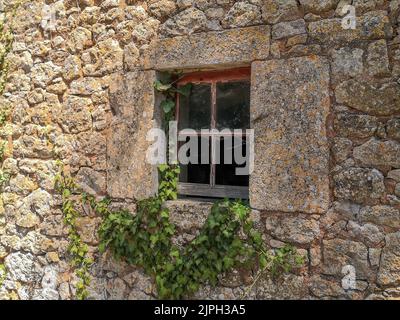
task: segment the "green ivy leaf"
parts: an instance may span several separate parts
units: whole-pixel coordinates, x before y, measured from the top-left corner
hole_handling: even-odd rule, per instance
[[[173,110],[175,106],[175,102],[171,100],[166,100],[162,101],[160,105],[164,112],[164,113],[168,113],[172,111],[170,110]]]
[[[170,90],[172,86],[171,84],[163,84],[161,81],[157,80],[156,82],[155,80],[154,86],[156,90],[160,92],[164,92]]]

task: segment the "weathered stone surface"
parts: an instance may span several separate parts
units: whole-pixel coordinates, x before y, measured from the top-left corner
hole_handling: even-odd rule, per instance
[[[77,175],[76,181],[82,189],[86,193],[94,195],[101,195],[105,194],[106,190],[106,180],[105,175],[90,168],[81,168]]]
[[[180,231],[184,232],[193,232],[197,230],[200,230],[209,215],[212,204],[211,202],[202,202],[186,200],[177,200],[175,201],[169,201],[165,203],[165,207],[169,209],[170,213],[170,218],[171,222],[175,224]]]
[[[260,26],[258,27],[250,27],[217,32],[195,34],[191,36],[179,37],[168,39],[163,39],[156,43],[150,64],[158,69],[167,69],[197,67],[203,67],[219,65],[241,64],[250,62],[254,60],[267,58],[269,54],[270,38],[270,31],[268,26]]]
[[[353,3],[357,13],[362,13],[373,10],[377,8],[381,8],[385,6],[385,0],[354,0]],[[392,2],[394,1],[389,1]]]
[[[5,264],[7,271],[10,275],[13,280],[24,282],[34,283],[40,279],[41,272],[41,268],[36,259],[33,255],[29,253],[16,252],[8,255],[5,259]]]
[[[191,7],[168,19],[161,27],[160,31],[163,36],[170,37],[184,35],[189,35],[195,32],[204,31],[207,29],[207,18],[205,14],[201,10]]]
[[[152,167],[146,160],[146,153],[150,144],[146,139],[149,130],[154,127],[153,119],[154,95],[153,82],[155,78],[154,72],[148,71],[137,71],[124,74],[117,74],[113,79],[110,89],[110,105],[113,111],[113,123],[110,129],[107,141],[107,166],[107,191],[110,196],[116,198],[145,198],[155,193],[156,187],[156,176]]]
[[[106,137],[102,134],[96,132],[90,131],[86,131],[88,132],[83,132],[75,136],[71,144],[72,144],[73,156],[70,164],[77,168],[82,167],[90,167],[95,170],[101,171],[105,171],[107,168],[106,158],[107,152],[107,146]]]
[[[389,285],[396,286],[400,285],[400,232],[389,234],[385,237],[386,245],[382,253],[380,266],[377,280],[379,284],[387,286]]]
[[[378,127],[378,121],[376,117],[366,115],[362,115],[350,113],[338,113],[334,120],[334,128],[338,135],[349,138],[367,138],[373,136]]]
[[[298,276],[291,274],[287,274],[282,277],[282,279],[275,281],[270,278],[265,277],[259,280],[257,287],[257,298],[262,300],[269,299],[285,300],[290,299],[302,299],[307,298],[308,294],[308,290],[305,284],[305,278],[302,276]]]
[[[304,45],[300,44],[289,49],[284,55],[288,57],[297,57],[310,56],[319,55],[321,51],[321,46],[317,44],[308,45]]]
[[[32,297],[32,300],[58,300],[59,298],[59,294],[57,290],[49,288],[46,288],[42,289],[38,289],[34,290]]]
[[[130,43],[124,47],[124,68],[129,71],[131,71],[138,67],[138,63],[140,56],[140,52],[136,45],[134,43]]]
[[[394,180],[398,182],[400,182],[400,169],[394,169],[396,170],[392,170],[389,172],[388,173],[387,177]]]
[[[299,34],[301,35],[296,35],[292,37],[291,37],[287,40],[286,45],[288,47],[297,46],[295,45],[305,44],[307,41],[307,34]]]
[[[149,43],[149,42],[158,36],[157,32],[159,25],[159,21],[151,18],[150,18],[136,26],[135,27],[132,33],[133,40],[137,43],[141,45],[145,45]]]
[[[45,238],[37,231],[30,231],[21,239],[20,243],[20,247],[22,251],[31,253],[35,255],[38,255],[43,254],[43,249],[42,251],[41,244],[44,242]]]
[[[393,141],[383,141],[373,138],[368,141],[360,146],[354,148],[353,155],[356,160],[363,165],[368,166],[391,166],[396,168],[400,168],[400,143]]]
[[[361,75],[363,71],[363,50],[358,48],[353,49],[349,47],[345,47],[337,50],[333,50],[332,55],[333,62],[332,63],[332,74],[333,78],[336,82],[342,80],[346,80],[351,77],[355,77]]]
[[[273,58],[282,59],[274,70],[275,61],[254,63],[270,67],[252,78],[253,90],[258,92],[258,106],[250,113],[255,116],[256,138],[273,146],[273,162],[267,149],[256,148],[256,161],[262,160],[257,173],[262,191],[256,195],[262,206],[295,213],[252,210],[251,216],[266,243],[273,248],[282,248],[287,241],[299,246],[299,253],[308,256],[303,267],[276,279],[261,279],[250,291],[248,298],[289,299],[326,299],[399,298],[398,236],[392,236],[399,230],[400,178],[391,165],[395,159],[391,150],[385,149],[380,158],[375,157],[381,147],[375,145],[372,151],[366,147],[369,138],[400,142],[399,99],[400,54],[398,28],[400,9],[400,0],[320,0],[151,0],[147,1],[125,0],[40,0],[21,4],[16,14],[8,81],[0,105],[11,110],[0,130],[0,146],[5,142],[5,157],[0,162],[2,171],[11,178],[2,185],[0,201],[0,260],[9,270],[0,291],[0,299],[75,299],[77,279],[67,260],[68,234],[60,209],[61,199],[54,189],[54,177],[58,170],[54,160],[60,159],[85,191],[102,196],[106,194],[106,181],[112,198],[111,209],[136,211],[136,199],[147,197],[157,188],[151,182],[158,174],[145,164],[145,135],[154,122],[154,74],[137,70],[214,69],[231,68],[269,59],[270,44]],[[78,223],[79,231],[89,246],[89,254],[95,261],[91,269],[90,299],[156,299],[154,280],[124,262],[113,260],[109,253],[98,254],[96,232],[100,219],[85,205]],[[177,226],[173,241],[180,247],[195,237],[209,213],[211,204],[186,200],[164,204],[170,209],[171,221]],[[204,286],[194,298],[237,299],[248,289],[255,275],[252,271],[236,270],[231,275],[221,275],[219,287]],[[362,275],[356,267],[357,290],[344,290],[341,286],[341,263],[355,261],[365,267],[365,247],[368,247],[368,274]],[[355,5],[358,18],[356,30],[343,30],[341,8],[346,4]],[[322,216],[305,214],[309,211],[322,213],[320,203],[328,203],[329,195],[334,196],[338,181],[346,200],[331,205]],[[325,87],[325,67],[330,67],[329,92],[334,107],[326,119]],[[329,156],[331,190],[320,187],[326,174],[322,167]],[[352,156],[354,147],[364,150],[363,160],[373,164],[363,164]],[[54,30],[50,32],[51,18],[50,9],[55,9],[56,21]],[[5,7],[10,8],[11,0],[0,0],[0,17]],[[323,127],[327,128],[330,149],[328,153]],[[364,171],[351,171],[356,166],[369,167]],[[342,100],[335,98],[335,90],[343,93]],[[295,63],[287,58],[306,56]],[[274,204],[275,199],[288,199],[282,203]],[[333,244],[322,241],[337,241],[337,249]],[[262,140],[269,129],[268,139]],[[371,169],[377,167],[383,174]]]
[[[332,19],[321,20],[309,23],[308,30],[310,37],[314,40],[326,44],[343,42],[341,43],[351,42],[357,40],[369,40],[385,38],[390,38],[393,31],[386,11],[372,11],[374,12],[369,12],[362,16],[357,18],[356,25],[356,29],[344,29],[341,24],[342,20],[338,18]]]
[[[176,8],[176,6],[175,1],[167,0],[161,0],[150,4],[149,9],[150,13],[157,17],[158,18],[163,18],[167,17],[171,15],[175,12]]]
[[[253,4],[239,1],[235,3],[227,13],[222,22],[222,26],[225,28],[243,27],[261,23],[261,11],[259,7]]]
[[[79,217],[76,221],[76,227],[83,241],[90,244],[94,245],[98,244],[98,227],[101,222],[101,218],[83,217]]]
[[[77,27],[70,35],[69,41],[67,43],[68,48],[74,53],[78,52],[92,45],[92,35],[91,31],[87,29],[82,27]]]
[[[36,226],[40,221],[40,216],[44,217],[45,215],[49,213],[52,202],[52,198],[50,194],[43,190],[38,189],[34,191],[29,195],[22,200],[17,206],[17,225],[26,228],[30,228]]]
[[[383,176],[377,169],[357,168],[348,168],[334,175],[333,179],[335,184],[334,195],[340,200],[350,200],[359,203],[375,204],[379,202],[379,200],[384,194],[385,188],[383,180]]]
[[[44,88],[46,88],[47,85],[51,83],[53,79],[60,75],[62,71],[62,67],[57,66],[52,62],[50,61],[45,63],[40,63],[33,66],[31,72],[31,80],[33,84],[37,87]]]
[[[370,75],[375,76],[384,76],[390,74],[389,65],[389,60],[386,40],[382,39],[371,43],[368,47],[367,60],[367,68]]]
[[[344,161],[348,158],[352,151],[353,144],[351,140],[344,138],[343,138],[338,137],[334,139],[334,142],[332,148],[333,155],[337,163],[343,162]]]
[[[57,215],[53,214],[45,218],[43,222],[42,222],[40,226],[41,232],[42,234],[50,236],[61,236],[65,234],[66,233],[65,228],[63,224],[63,216],[61,215]]]
[[[274,237],[282,241],[286,242],[302,244],[307,244],[311,242],[316,239],[320,232],[319,225],[318,221],[309,218],[297,217],[290,217],[268,216],[266,219],[266,231],[270,233]]]
[[[325,297],[334,298],[344,295],[344,291],[340,285],[340,282],[336,280],[337,281],[330,281],[316,275],[311,278],[310,285],[310,290],[313,295],[319,298]]]
[[[106,1],[102,1],[101,6],[102,8],[107,9],[112,9],[110,8],[118,7],[119,5],[119,1],[117,0],[104,0]],[[88,0],[90,1],[92,0]]]
[[[62,74],[65,80],[70,81],[80,77],[82,73],[82,64],[80,58],[76,56],[71,55],[65,60]]]
[[[363,225],[359,225],[359,224],[353,221],[349,221],[347,227],[350,236],[364,243],[368,246],[375,246],[380,244],[384,240],[385,236],[380,230],[377,226],[368,223]]]
[[[92,122],[91,111],[93,107],[92,101],[88,98],[73,96],[74,95],[69,95],[65,97],[65,101],[58,120],[59,125],[68,133],[77,133],[90,130],[92,127]]]
[[[303,19],[287,22],[282,22],[274,25],[272,29],[272,39],[276,39],[274,40],[290,37],[292,36],[306,33],[305,22]]]
[[[41,283],[42,284],[42,288],[47,289],[57,290],[58,283],[57,279],[58,273],[57,267],[49,265],[50,266],[46,266],[43,270],[43,275]]]
[[[85,63],[83,70],[85,76],[99,76],[104,75],[122,70],[123,64],[123,51],[120,47],[118,41],[111,39],[106,39],[108,40],[101,41],[94,47],[93,47],[83,54],[89,57]]]
[[[320,1],[308,0],[300,0],[300,3],[303,8],[306,12],[318,13],[322,13],[322,12],[331,10],[336,8],[336,7],[339,2],[339,0],[324,0]]]
[[[58,290],[60,297],[61,300],[69,300],[71,296],[70,287],[69,289],[69,284],[66,282],[60,284]]]
[[[125,291],[127,290],[127,286],[126,285],[122,279],[116,278],[117,279],[112,279],[108,281],[106,289],[108,293],[110,296],[110,300],[122,300],[125,296]]]
[[[299,211],[306,212],[321,213],[327,209],[329,201],[328,172],[328,147],[325,130],[325,123],[329,107],[329,96],[328,92],[329,70],[325,60],[315,57],[309,57],[276,61],[260,62],[253,63],[252,70],[251,120],[255,133],[255,162],[254,171],[250,179],[250,199],[252,207],[259,209],[276,210],[290,212]]]
[[[352,265],[356,270],[356,279],[366,279],[370,274],[368,263],[368,250],[366,246],[360,242],[338,239],[331,240],[323,240],[323,263],[322,270],[324,274],[342,276],[342,268],[347,265]]]
[[[283,21],[294,20],[300,18],[301,14],[296,0],[266,0],[262,2],[262,16],[264,20],[268,23],[273,24]]]
[[[382,249],[378,248],[369,248],[368,253],[369,261],[372,267],[376,267],[379,266]]]
[[[70,85],[70,93],[74,95],[90,95],[94,93],[98,92],[102,90],[102,86],[100,81],[96,78],[91,78],[87,77],[85,78],[81,78],[73,81]]]
[[[388,138],[396,140],[400,142],[400,118],[392,118],[387,122],[386,129],[388,137]]]
[[[400,113],[400,85],[394,82],[384,84],[380,87],[368,82],[363,82],[352,79],[342,83],[336,88],[335,93],[337,102],[345,104],[352,108],[362,111],[369,114],[381,116],[387,116]]]
[[[359,221],[363,222],[367,222],[382,226],[386,226],[396,228],[400,228],[400,212],[398,209],[385,205],[380,205],[376,206],[369,206],[361,208],[359,215]]]

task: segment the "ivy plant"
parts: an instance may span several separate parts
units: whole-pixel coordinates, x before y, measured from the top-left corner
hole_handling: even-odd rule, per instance
[[[4,282],[4,280],[6,279],[7,271],[6,273],[6,268],[4,264],[0,264],[0,287]]]
[[[162,73],[160,76],[160,80],[156,80],[154,83],[155,90],[159,92],[164,96],[164,100],[160,104],[161,109],[164,115],[164,119],[165,131],[168,132],[168,126],[170,121],[174,119],[175,115],[176,103],[176,97],[178,93],[184,96],[188,96],[190,93],[193,86],[189,83],[178,87],[176,84],[180,79],[182,75],[179,71],[174,73]]]
[[[76,225],[77,219],[80,215],[80,214],[77,208],[77,201],[72,198],[80,194],[83,197],[73,179],[64,173],[62,164],[58,163],[60,168],[59,174],[55,178],[55,189],[58,191],[62,198],[62,204],[61,208],[64,216],[64,223],[68,228],[68,241],[69,239],[68,251],[71,257],[71,264],[75,271],[77,278],[79,279],[76,285],[76,298],[80,300],[87,298],[88,294],[87,288],[90,284],[90,267],[93,262],[88,256],[88,247],[82,240]]]
[[[257,277],[256,282],[262,272],[270,271],[273,276],[277,276],[280,272],[288,272],[294,264],[299,266],[303,263],[302,258],[298,256],[294,247],[288,245],[283,248],[272,251],[266,249],[260,233],[256,231],[253,223],[250,218],[250,207],[242,201],[231,201],[227,199],[219,201],[214,204],[208,217],[198,236],[189,243],[185,248],[181,249],[172,244],[172,240],[175,230],[175,226],[169,222],[169,212],[163,205],[163,201],[176,199],[179,170],[177,165],[162,164],[158,167],[160,179],[158,196],[139,201],[137,208],[137,212],[134,216],[125,210],[114,212],[108,211],[104,205],[99,206],[92,202],[93,209],[102,208],[103,221],[99,229],[100,243],[100,251],[110,249],[116,259],[121,259],[143,268],[147,274],[151,275],[155,279],[158,296],[164,299],[178,299],[186,297],[194,293],[204,284],[217,285],[219,274],[231,271],[235,268],[249,268],[258,267],[261,271]],[[190,85],[177,88],[174,84],[177,80],[172,81],[172,76],[164,76],[164,81],[155,81],[154,88],[165,96],[165,100],[160,105],[164,115],[164,129],[168,130],[168,122],[173,119],[175,112],[175,94],[189,95],[191,89]]]
[[[16,1],[16,3],[12,6],[11,10],[4,15],[0,21],[0,96],[2,96],[4,92],[6,85],[8,77],[9,67],[10,64],[7,58],[8,55],[11,51],[14,40],[12,25],[13,19],[14,19],[18,8],[24,1]],[[0,127],[3,127],[6,123],[8,119],[10,112],[8,106],[0,105]],[[0,172],[0,191],[4,184],[8,182],[9,178],[9,174],[1,169]],[[0,264],[0,287],[6,278],[7,272],[6,268],[4,264]],[[0,164],[3,163],[5,151],[6,143],[2,141],[0,145]]]
[[[258,273],[250,288],[254,286],[263,273],[268,272],[273,276],[277,276],[283,272],[289,272],[293,266],[300,266],[303,262],[302,256],[298,256],[295,248],[289,245],[277,250],[267,250],[261,235],[256,229],[250,217],[251,210],[247,203],[239,200],[233,201],[226,199],[214,202],[211,211],[198,235],[183,248],[177,247],[172,241],[176,228],[170,221],[170,211],[163,205],[165,201],[177,199],[177,190],[179,171],[179,165],[162,164],[158,168],[160,182],[157,195],[138,202],[135,216],[127,210],[109,210],[110,199],[96,200],[94,196],[81,193],[81,199],[85,205],[89,205],[103,219],[99,229],[99,250],[103,252],[109,249],[117,260],[123,260],[142,269],[155,280],[158,297],[164,299],[179,299],[189,297],[205,284],[217,285],[221,274],[228,273],[236,268],[259,269]],[[66,223],[69,227],[70,243],[70,252],[73,257],[73,263],[82,282],[78,288],[79,296],[83,299],[86,295],[85,287],[89,284],[88,270],[91,262],[86,256],[88,248],[82,243],[75,226],[78,213],[71,197],[78,189],[71,177],[67,177],[61,172],[57,179],[58,190],[62,195],[62,208]],[[172,81],[172,77],[165,76],[163,81],[155,81],[154,88],[164,94],[165,99],[161,105],[164,116],[164,129],[168,130],[168,121],[173,119],[175,108],[175,97],[177,93],[187,95],[191,89],[189,85],[177,88],[174,84],[176,80]]]

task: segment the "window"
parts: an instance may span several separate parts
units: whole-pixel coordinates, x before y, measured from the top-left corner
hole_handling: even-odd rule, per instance
[[[190,138],[196,135],[195,146],[189,150],[187,154],[192,160],[189,164],[181,164],[181,172],[179,186],[179,195],[211,197],[248,198],[249,176],[248,171],[237,175],[237,169],[246,167],[248,151],[248,145],[246,129],[250,129],[250,68],[241,68],[233,70],[214,72],[200,72],[186,75],[178,83],[178,87],[190,83],[192,84],[190,94],[186,96],[179,94],[177,98],[177,113],[179,136],[179,149],[188,144]],[[184,132],[186,129],[193,129],[190,131]]]

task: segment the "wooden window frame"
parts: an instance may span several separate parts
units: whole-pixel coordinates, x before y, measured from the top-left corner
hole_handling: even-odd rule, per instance
[[[216,100],[217,102],[216,91],[217,83],[230,82],[243,80],[248,81],[251,85],[251,71],[249,67],[241,68],[220,71],[198,72],[191,73],[184,76],[177,82],[178,86],[190,83],[199,84],[206,83],[211,85],[211,129],[216,129],[217,117],[217,109]],[[215,183],[216,175],[216,164],[211,160],[210,177],[210,183],[208,184],[178,182],[178,192],[180,195],[189,196],[213,197],[220,198],[234,198],[249,199],[249,187],[224,185],[218,185]],[[215,139],[225,135],[223,134],[214,134],[210,133],[205,135],[200,132],[197,132],[198,136],[207,136],[211,138],[211,159],[215,157],[216,147]],[[179,94],[176,95],[176,112],[175,119],[179,120],[180,105]],[[246,133],[245,132],[240,134],[240,136],[245,137]],[[228,135],[232,137],[236,135],[233,133]],[[190,136],[187,134],[183,134],[184,137]]]

